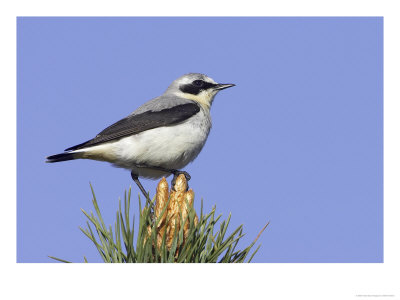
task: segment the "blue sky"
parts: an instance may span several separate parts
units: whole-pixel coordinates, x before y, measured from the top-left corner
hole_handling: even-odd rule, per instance
[[[196,194],[195,204],[198,209],[203,198],[206,212],[216,203],[218,212],[225,217],[232,211],[231,230],[243,223],[246,236],[240,246],[246,247],[267,221],[272,222],[260,239],[262,246],[255,258],[254,262],[383,262],[383,18],[279,18],[18,18],[17,93],[17,152],[17,262],[51,262],[47,254],[78,262],[82,261],[84,254],[92,263],[100,261],[95,249],[78,228],[87,221],[79,209],[92,210],[89,181],[93,186],[107,223],[113,224],[119,198],[131,184],[135,196],[138,192],[127,170],[113,168],[106,163],[79,160],[56,164],[44,164],[45,156],[58,153],[68,147],[90,139],[107,126],[124,117],[146,101],[161,94],[174,79],[188,72],[202,72],[220,82],[236,83],[236,87],[220,92],[212,106],[213,128],[202,154],[185,169],[192,175],[191,186]],[[144,186],[154,193],[156,182],[143,180]]]

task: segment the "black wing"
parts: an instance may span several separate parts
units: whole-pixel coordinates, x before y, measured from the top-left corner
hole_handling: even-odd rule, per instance
[[[119,121],[108,127],[98,134],[95,138],[81,144],[66,149],[65,151],[69,151],[81,149],[86,147],[100,144],[131,135],[137,134],[141,132],[159,127],[172,125],[184,121],[197,113],[201,110],[198,105],[194,103],[188,103],[157,111],[147,111],[143,113],[135,115],[131,115]]]

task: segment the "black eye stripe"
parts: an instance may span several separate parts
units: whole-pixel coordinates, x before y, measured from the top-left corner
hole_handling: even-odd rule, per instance
[[[191,94],[195,95],[199,94],[202,90],[206,90],[208,89],[216,86],[216,84],[211,83],[200,80],[196,80],[191,83],[183,85],[182,84],[179,88],[182,92]]]
[[[196,80],[192,82],[193,85],[198,87],[202,87],[203,86],[205,82],[201,80]]]
[[[204,82],[203,87],[201,88],[206,89],[208,89],[216,86],[217,85],[209,82]]]

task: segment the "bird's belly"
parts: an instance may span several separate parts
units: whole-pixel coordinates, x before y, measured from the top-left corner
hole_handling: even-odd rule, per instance
[[[123,138],[113,143],[112,148],[113,155],[116,159],[113,162],[116,166],[136,170],[138,165],[161,167],[169,169],[181,169],[194,159],[195,159],[201,150],[205,143],[208,135],[209,129],[194,126],[190,124],[183,123],[175,126],[155,128],[129,137]],[[139,176],[157,178],[166,174],[161,172],[149,172],[141,172],[139,167]]]

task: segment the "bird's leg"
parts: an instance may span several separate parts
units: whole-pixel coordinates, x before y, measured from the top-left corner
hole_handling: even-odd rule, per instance
[[[139,178],[137,174],[135,174],[132,170],[131,175],[131,176],[133,180],[137,185],[143,194],[146,198],[146,201],[149,203],[151,203],[149,196],[149,194],[147,193],[139,180]]]

